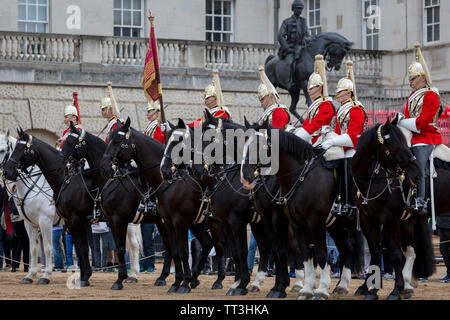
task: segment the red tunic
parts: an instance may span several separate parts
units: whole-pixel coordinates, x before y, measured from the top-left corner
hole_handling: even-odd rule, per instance
[[[332,120],[335,113],[332,105],[330,101],[324,101],[319,105],[318,110],[315,116],[310,120],[308,116],[302,126],[310,135],[319,130],[324,126],[329,125]],[[320,134],[312,138],[312,144],[314,144],[320,136]]]
[[[344,121],[348,122],[348,124],[346,132],[342,132],[339,124],[338,117],[339,112],[336,113],[336,122],[335,133],[340,134],[338,135],[344,134],[348,134],[352,141],[353,145],[352,149],[356,149],[357,144],[360,137],[363,132],[364,128],[365,118],[365,114],[360,106],[353,106],[350,110],[348,115]],[[344,151],[351,147],[344,147]]]
[[[289,117],[288,113],[286,112],[284,108],[278,107],[272,113],[272,120],[270,125],[273,127],[278,128],[282,130],[284,130],[289,123],[290,118]]]
[[[223,118],[230,119],[230,117],[227,112],[223,110],[218,110],[220,111],[217,111],[212,115],[216,118]],[[198,119],[188,124],[188,125],[192,127],[197,128],[201,127],[202,123],[202,117]]]
[[[423,103],[421,111],[419,115],[416,120],[416,125],[417,129],[421,131],[420,133],[413,132],[413,136],[411,142],[412,145],[419,143],[423,143],[433,145],[442,144],[442,137],[438,129],[432,125],[434,119],[439,109],[440,104],[439,97],[434,91],[430,90],[424,94],[423,99]],[[408,107],[409,105],[409,99],[414,92],[408,97],[406,106],[404,111],[405,115],[405,119],[411,118]]]
[[[109,144],[108,138],[111,133],[115,130],[116,130],[117,126],[117,119],[116,121],[112,127],[107,134],[105,140],[106,143]]]

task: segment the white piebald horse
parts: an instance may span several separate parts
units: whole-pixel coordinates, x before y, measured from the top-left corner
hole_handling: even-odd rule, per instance
[[[39,230],[41,232],[45,257],[45,265],[44,274],[37,283],[40,284],[47,284],[50,282],[49,277],[52,272],[53,251],[52,238],[52,226],[58,224],[63,220],[56,214],[56,209],[53,203],[53,192],[45,178],[38,167],[34,167],[27,168],[28,173],[22,173],[19,177],[16,182],[5,181],[5,186],[9,195],[13,196],[15,204],[21,217],[24,221],[25,227],[29,238],[30,248],[30,265],[29,272],[21,283],[26,284],[32,283],[34,277],[38,271],[37,259],[40,252],[40,247]],[[0,164],[4,162],[5,158],[11,154],[17,142],[17,140],[8,134],[0,133]]]

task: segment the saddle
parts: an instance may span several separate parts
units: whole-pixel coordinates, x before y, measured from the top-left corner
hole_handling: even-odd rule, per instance
[[[321,162],[324,167],[330,169],[335,169],[339,168],[340,162],[345,156],[343,147],[339,146],[332,146],[324,153],[322,159],[321,157]],[[315,147],[327,140],[337,136],[337,135],[330,126],[323,126],[321,130],[321,135],[313,146]]]

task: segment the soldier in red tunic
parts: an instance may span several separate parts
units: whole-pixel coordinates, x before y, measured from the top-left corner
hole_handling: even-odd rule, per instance
[[[149,136],[158,141],[164,144],[164,136],[163,131],[162,129],[166,127],[161,125],[159,119],[158,121],[160,110],[160,105],[159,101],[157,101],[152,103],[150,102],[148,103],[147,112],[147,118],[149,121],[149,125],[148,123],[146,130],[145,128],[144,134]]]
[[[262,83],[259,85],[257,93],[260,103],[264,110],[258,121],[261,126],[264,122],[268,120],[271,126],[278,129],[285,130],[289,123],[290,119],[287,106],[279,104],[279,96],[277,92],[273,86],[270,82],[265,73],[263,67],[259,67],[259,72],[260,78]]]
[[[331,102],[332,98],[328,97],[327,82],[325,70],[325,62],[322,55],[316,55],[315,60],[315,72],[310,75],[308,82],[308,93],[313,102],[308,108],[307,113],[307,117],[301,128],[295,130],[295,134],[304,140],[312,144],[316,143],[321,134],[321,130],[322,126],[329,126],[335,113],[334,108]]]
[[[367,121],[367,117],[363,105],[357,100],[356,91],[356,86],[353,73],[353,65],[352,61],[347,61],[347,67],[348,73],[347,77],[340,79],[337,85],[335,98],[341,105],[336,114],[334,122],[336,136],[326,140],[320,146],[326,150],[332,146],[340,146],[344,148],[344,155],[339,172],[340,179],[339,188],[338,201],[333,204],[332,213],[338,215],[352,217],[355,208],[351,196],[351,186],[349,172],[350,160],[356,152],[356,147],[359,139],[363,131]]]
[[[62,150],[63,146],[64,143],[68,136],[70,132],[70,122],[72,121],[77,129],[81,129],[81,127],[78,123],[80,117],[78,114],[76,107],[73,105],[67,105],[64,110],[64,119],[63,121],[66,126],[66,128],[63,133],[62,137],[57,141],[61,143],[59,148],[58,149]]]
[[[231,119],[231,114],[228,108],[224,105],[224,101],[223,96],[220,85],[220,81],[219,79],[218,72],[215,68],[213,71],[213,83],[209,85],[205,88],[204,95],[204,101],[205,105],[209,110],[212,115],[217,118],[222,118]],[[201,127],[203,120],[203,115],[202,117],[193,122],[188,124],[189,126],[194,127]]]
[[[404,111],[405,115],[400,115],[399,125],[412,131],[411,149],[421,169],[423,176],[421,181],[417,188],[415,199],[407,209],[425,215],[428,213],[426,195],[426,179],[429,175],[426,166],[435,146],[442,143],[442,137],[438,129],[437,124],[438,113],[440,105],[439,91],[435,88],[431,88],[431,77],[421,52],[419,43],[415,43],[415,61],[408,67],[408,74],[410,85],[413,90],[407,100],[406,106]]]

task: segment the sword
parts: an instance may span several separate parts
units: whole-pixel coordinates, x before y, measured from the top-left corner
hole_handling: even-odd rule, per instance
[[[433,150],[430,155],[430,159],[429,157],[430,163],[430,192],[431,202],[431,206],[432,216],[431,214],[432,222],[432,230],[436,230],[436,220],[435,213],[434,194],[434,189],[433,174],[434,176],[433,167],[434,169],[433,160],[433,154],[434,150]]]

